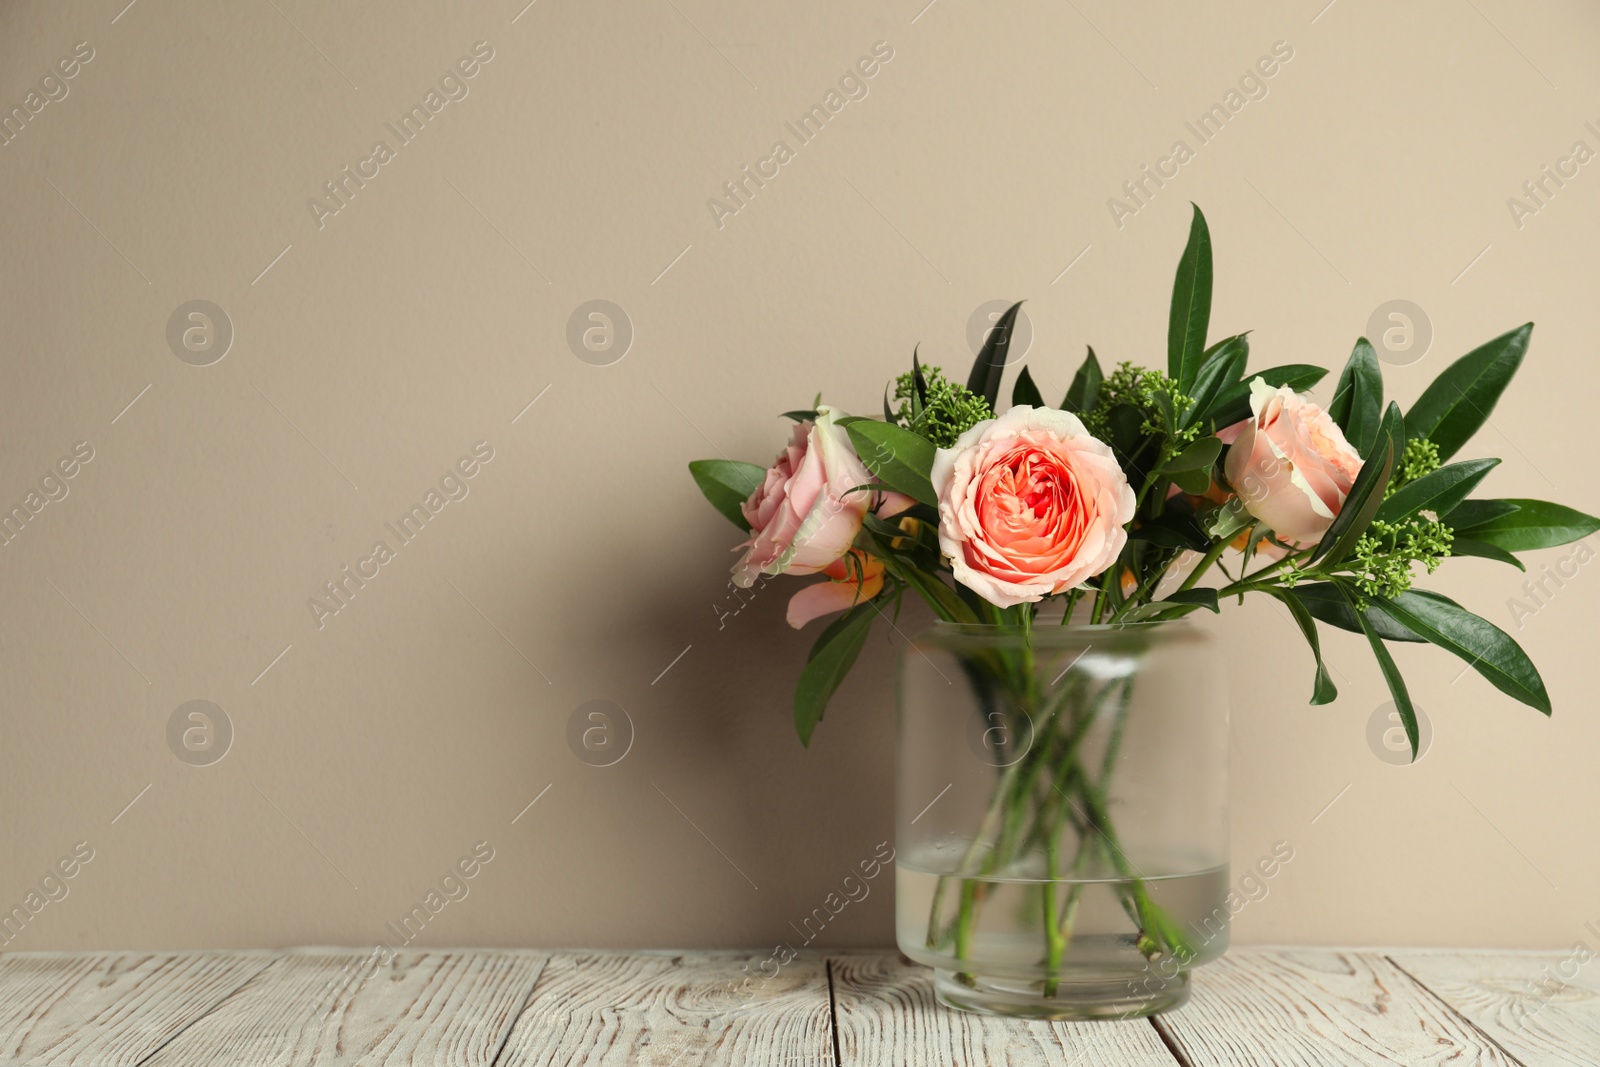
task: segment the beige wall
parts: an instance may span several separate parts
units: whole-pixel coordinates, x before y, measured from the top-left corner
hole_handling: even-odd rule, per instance
[[[421,944],[755,945],[779,940],[891,832],[892,635],[877,634],[807,753],[790,730],[789,686],[811,638],[785,628],[781,584],[718,623],[734,532],[697,497],[684,463],[718,453],[766,462],[785,432],[775,415],[813,396],[867,412],[919,340],[927,360],[965,367],[967,317],[985,300],[1028,298],[1034,375],[1050,394],[1062,389],[1088,341],[1107,359],[1159,360],[1170,280],[1194,200],[1207,210],[1217,245],[1216,331],[1254,328],[1255,364],[1341,361],[1377,306],[1402,297],[1426,310],[1435,341],[1421,362],[1389,370],[1391,392],[1406,403],[1455,355],[1531,317],[1539,324],[1523,375],[1472,452],[1504,455],[1487,488],[1600,508],[1593,458],[1600,162],[1586,166],[1519,228],[1506,201],[1580,139],[1600,150],[1599,12],[1591,4],[1256,2],[1181,13],[1105,3],[741,5],[703,0],[374,5],[98,1],[0,8],[0,104],[11,109],[82,40],[94,56],[0,153],[5,340],[0,503],[9,509],[81,441],[94,455],[0,554],[4,738],[0,753],[0,905],[17,903],[80,841],[94,855],[7,948],[375,943],[474,845],[493,856],[420,934]],[[1271,606],[1248,604],[1218,621],[1235,680],[1234,860],[1245,865],[1283,839],[1296,857],[1237,921],[1242,941],[1569,946],[1600,913],[1593,624],[1600,573],[1585,566],[1532,617],[1512,618],[1521,574],[1465,559],[1435,583],[1517,634],[1542,666],[1557,706],[1549,723],[1428,648],[1397,652],[1434,732],[1421,764],[1394,768],[1369,750],[1366,724],[1387,693],[1358,639],[1329,637],[1342,699],[1313,710],[1308,653]],[[1280,40],[1293,59],[1136,214],[1114,224],[1106,201],[1171,144]],[[455,100],[320,227],[306,202],[372,147],[479,40],[494,50]],[[620,363],[592,367],[567,348],[568,315],[596,297],[625,308],[637,335]],[[567,746],[568,717],[596,698],[627,709],[636,737],[614,767],[585,766]],[[189,366],[167,344],[168,317],[197,298],[221,306],[236,335],[219,363]],[[193,767],[168,748],[168,719],[196,698],[221,707],[235,734],[222,761]],[[785,129],[881,40],[894,55],[811,144]],[[493,456],[409,545],[384,530],[482,440]],[[885,943],[892,937],[890,875],[827,930],[828,944]],[[739,213],[718,223],[706,201],[783,139],[796,155]],[[344,608],[318,626],[307,601],[383,538],[396,553]]]

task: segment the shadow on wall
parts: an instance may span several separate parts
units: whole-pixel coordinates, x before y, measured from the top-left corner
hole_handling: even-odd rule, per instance
[[[636,840],[641,849],[666,847],[700,870],[705,890],[696,906],[728,917],[726,946],[762,946],[799,940],[793,927],[849,873],[893,841],[894,676],[898,648],[929,621],[920,606],[908,602],[895,628],[880,620],[849,679],[835,697],[808,750],[793,730],[793,683],[826,619],[795,632],[783,619],[789,596],[819,578],[776,577],[749,590],[732,590],[719,547],[736,545],[739,534],[714,516],[674,542],[705,545],[704,565],[652,584],[627,611],[586,616],[581,598],[556,608],[564,617],[589,621],[583,640],[616,651],[606,660],[653,665],[619,686],[609,678],[588,678],[589,692],[575,708],[551,707],[543,715],[545,732],[563,729],[574,759],[564,776],[612,774],[631,796],[610,806],[608,832]],[[892,875],[818,937],[817,944],[852,945],[892,943]],[[631,725],[631,747],[618,759],[604,716],[611,712],[600,700],[620,706]],[[642,808],[652,813],[642,825],[621,815]]]

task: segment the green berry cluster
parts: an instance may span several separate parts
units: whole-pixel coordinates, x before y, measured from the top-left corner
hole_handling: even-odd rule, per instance
[[[1415,438],[1406,442],[1402,455],[1385,493],[1386,498],[1405,485],[1415,481],[1439,468],[1441,463],[1437,445],[1426,438]]]
[[[1109,414],[1116,406],[1127,405],[1139,410],[1143,417],[1142,430],[1146,435],[1166,437],[1168,454],[1175,454],[1198,438],[1203,430],[1199,425],[1180,429],[1183,414],[1194,404],[1194,399],[1178,392],[1175,380],[1160,371],[1136,366],[1124,360],[1102,381],[1094,407],[1083,415],[1086,428],[1102,441],[1110,438]]]
[[[913,371],[897,377],[893,397],[901,402],[895,412],[897,422],[942,448],[952,447],[961,434],[981,422],[994,417],[994,412],[984,397],[949,379],[935,366],[922,367],[924,391],[920,396]]]
[[[1454,532],[1439,520],[1417,515],[1398,522],[1373,520],[1365,534],[1357,541],[1349,564],[1362,597],[1390,598],[1410,588],[1414,575],[1412,564],[1421,564],[1430,575],[1443,559],[1450,555]]]

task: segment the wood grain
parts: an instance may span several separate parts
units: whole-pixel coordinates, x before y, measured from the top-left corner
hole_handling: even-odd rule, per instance
[[[831,959],[841,1067],[902,1067],[906,1065],[987,1065],[991,1067],[1174,1067],[1176,1061],[1148,1021],[1136,1020],[1083,1023],[1047,1023],[994,1018],[951,1010],[936,1004],[930,969],[901,962],[898,953],[838,956]]]
[[[1196,972],[1193,996],[1187,1006],[1158,1020],[1158,1025],[1193,1067],[1350,1067],[1357,1065],[1423,1067],[1514,1067],[1502,1051],[1381,955],[1319,950],[1235,951]]]
[[[1546,954],[1410,952],[1390,954],[1392,960],[1528,1067],[1593,1067],[1600,1059],[1600,963],[1590,945],[1584,951]]]
[[[0,958],[0,1062],[9,1067],[64,1067],[77,1064],[96,1067],[133,1067],[269,965],[275,954],[258,952],[200,953],[7,954]]]
[[[821,1067],[832,1063],[832,1036],[826,972],[821,958],[800,957],[768,979],[760,968],[767,955],[695,953],[675,955],[615,954],[568,954],[553,956],[496,1067],[620,1067],[625,1064],[658,1067]]]
[[[413,952],[378,958],[371,953],[343,950],[299,950],[285,955],[216,1010],[183,1032],[149,1061],[149,1067],[329,1067],[358,1064],[364,1067],[489,1067],[535,983],[547,955],[513,951]]]

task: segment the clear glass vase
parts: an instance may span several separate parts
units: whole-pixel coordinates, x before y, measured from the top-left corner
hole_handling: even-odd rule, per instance
[[[1013,628],[938,624],[902,649],[900,660],[897,797],[897,940],[904,954],[935,969],[935,995],[951,1008],[1032,1018],[1075,1019],[1149,1015],[1181,1005],[1188,997],[1190,969],[1222,955],[1228,939],[1227,697],[1223,670],[1209,634],[1186,621],[1096,627],[1039,622],[1028,632]]]

